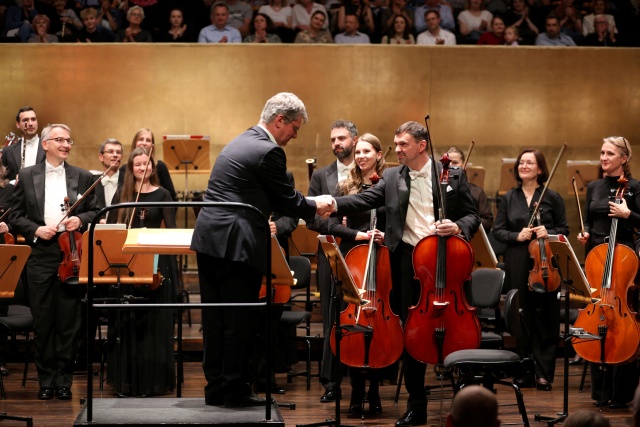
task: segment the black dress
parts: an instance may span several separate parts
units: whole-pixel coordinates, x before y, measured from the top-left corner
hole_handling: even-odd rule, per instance
[[[160,186],[167,190],[171,197],[172,201],[177,201],[177,197],[175,189],[167,165],[162,160],[156,160],[156,173],[160,182]],[[118,184],[119,189],[123,185],[127,167],[125,163],[120,169]]]
[[[108,383],[113,386],[116,394],[126,396],[143,396],[162,395],[172,391],[175,387],[174,329],[173,324],[174,312],[170,310],[135,310],[115,313],[110,316],[108,332]],[[123,286],[118,293],[122,295],[126,294],[144,298],[145,303],[170,303],[175,301],[177,281],[177,268],[176,257],[172,255],[160,255],[158,262],[158,267],[164,279],[161,285],[155,290],[150,290],[146,287]],[[163,219],[166,228],[176,228],[175,208],[149,208],[142,225],[137,212],[131,227],[160,228]],[[165,188],[159,188],[153,192],[140,194],[139,202],[171,202],[171,197]],[[110,223],[118,215],[109,215]],[[113,200],[118,200],[120,193],[116,193]]]
[[[507,245],[504,256],[506,273],[504,291],[518,288],[527,332],[517,337],[518,347],[521,357],[527,357],[533,354],[536,366],[536,376],[552,382],[554,377],[556,353],[559,339],[560,321],[560,309],[557,297],[558,291],[542,293],[532,292],[528,287],[528,277],[532,264],[528,249],[530,241],[518,242],[517,237],[521,230],[528,226],[534,207],[534,203],[538,201],[542,192],[542,187],[538,187],[535,191],[530,205],[528,205],[523,190],[519,187],[509,191],[500,202],[494,226],[493,233],[496,240]],[[560,234],[567,235],[569,231],[566,219],[564,200],[557,192],[548,189],[540,209],[542,223],[550,235]]]
[[[586,215],[584,221],[585,232],[590,234],[586,247],[587,254],[596,246],[605,242],[605,238],[610,235],[611,220],[608,202],[613,200],[619,185],[617,181],[619,177],[606,177],[588,184],[586,198]],[[637,364],[634,360],[631,364],[611,366],[605,374],[597,364],[591,364],[592,398],[597,401],[611,401],[611,404],[623,404],[629,402],[633,399],[635,389],[638,383],[638,373]],[[630,218],[626,219],[619,218],[616,234],[616,242],[634,248],[635,229],[640,228],[640,184],[638,180],[629,179],[627,192],[624,197],[631,212]]]

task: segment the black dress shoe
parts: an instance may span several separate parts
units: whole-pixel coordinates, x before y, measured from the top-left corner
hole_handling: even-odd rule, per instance
[[[607,400],[602,401],[598,400],[599,401],[595,401],[594,404],[597,407],[604,407],[609,406],[609,401]]]
[[[427,417],[426,412],[420,412],[409,410],[403,415],[403,417],[396,421],[395,426],[400,427],[422,425],[426,424]]]
[[[335,401],[338,393],[339,393],[339,389],[336,387],[331,386],[326,388],[324,394],[320,397],[320,402],[324,403],[333,402]]]
[[[282,387],[272,382],[271,387],[271,393],[274,394],[285,394],[286,390]],[[266,385],[262,384],[257,384],[256,387],[257,392],[264,393],[266,393]]]
[[[617,409],[627,409],[628,407],[629,406],[625,403],[617,403],[612,401],[609,405],[609,408],[614,410]]]
[[[582,362],[582,357],[578,355],[577,354],[574,358],[570,359],[568,363],[573,366],[576,365],[580,365]]]
[[[255,406],[262,406],[266,405],[266,399],[257,395],[254,393],[250,393],[250,394],[242,396],[235,397],[235,396],[232,397],[226,396],[224,400],[224,406],[228,408],[248,407]],[[271,403],[274,403],[273,399],[271,399]]]
[[[37,395],[37,399],[42,400],[49,400],[53,399],[54,395],[54,389],[50,387],[41,387]]]
[[[545,391],[551,391],[552,389],[552,385],[546,379],[542,378],[538,378],[536,381],[536,387],[538,390]]]
[[[352,402],[349,407],[348,413],[348,417],[351,418],[362,418],[363,416],[362,407],[362,403],[357,403],[357,404]]]
[[[214,393],[206,394],[205,392],[205,405],[214,406],[223,406],[224,404],[224,396],[222,392],[218,392],[220,393]]]
[[[373,415],[378,415],[382,413],[382,409],[381,402],[380,398],[378,394],[375,394],[369,393],[369,413]]]
[[[7,367],[3,365],[1,366],[0,367],[0,374],[3,376],[7,376],[9,375],[9,371]]]
[[[70,388],[66,387],[59,387],[55,389],[55,394],[58,400],[71,400],[72,398],[72,393]]]

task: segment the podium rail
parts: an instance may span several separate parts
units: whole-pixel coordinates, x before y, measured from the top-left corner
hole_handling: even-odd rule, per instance
[[[92,289],[94,282],[94,265],[95,230],[100,218],[112,210],[131,208],[147,208],[214,207],[233,208],[255,213],[264,222],[265,230],[269,230],[268,220],[259,209],[251,205],[242,203],[200,202],[140,202],[136,203],[123,203],[109,206],[102,209],[91,222],[88,237],[89,247],[86,253],[89,258],[88,266],[87,295],[86,313],[87,319],[91,319],[92,311],[95,307],[93,301]],[[259,303],[185,303],[149,304],[98,304],[98,308],[108,310],[126,310],[161,309],[187,309],[210,307],[253,307],[258,308],[265,307],[267,312],[267,320],[265,325],[266,376],[266,392],[265,419],[271,422],[271,367],[272,361],[270,327],[271,300],[267,297],[265,302]],[[87,388],[86,405],[87,423],[93,423],[93,380],[92,351],[91,346],[87,346]],[[272,294],[271,252],[270,233],[266,231],[265,236],[266,253],[265,268],[267,296]],[[182,350],[182,323],[179,319],[177,341],[179,358],[181,358]],[[182,374],[179,368],[177,383],[177,390],[179,391]],[[91,333],[91,322],[87,322],[87,338]],[[178,360],[178,367],[182,366],[181,360]]]

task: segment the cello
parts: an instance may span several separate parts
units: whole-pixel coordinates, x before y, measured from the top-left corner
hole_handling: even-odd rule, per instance
[[[408,353],[415,359],[426,364],[442,365],[446,356],[454,351],[479,348],[481,337],[480,324],[476,315],[475,308],[470,306],[466,298],[463,288],[464,283],[470,280],[474,257],[471,245],[460,236],[439,236],[434,234],[426,237],[419,241],[413,250],[413,264],[416,278],[420,283],[420,298],[417,304],[410,308],[405,327],[405,346]],[[449,157],[447,153],[441,158],[442,172],[437,189],[439,218],[444,220],[446,209],[444,202],[443,191],[449,184]],[[433,144],[429,141],[431,149],[431,157],[433,160]]]
[[[586,278],[592,286],[600,281],[600,287],[593,297],[600,298],[597,302],[589,304],[580,311],[574,327],[581,328],[587,333],[599,337],[599,339],[584,340],[574,337],[572,341],[575,350],[584,359],[592,363],[620,364],[634,360],[638,355],[638,348],[640,344],[640,328],[635,317],[635,312],[631,310],[627,298],[629,287],[634,286],[634,280],[638,267],[638,257],[632,249],[623,244],[616,244],[618,217],[612,217],[609,241],[592,248],[585,261]],[[618,181],[619,185],[615,197],[615,203],[621,203],[629,181],[622,175]]]
[[[371,302],[365,306],[350,303],[340,315],[340,325],[359,325],[367,332],[361,333],[345,333],[341,339],[340,361],[350,367],[379,369],[389,366],[399,359],[403,350],[403,333],[399,316],[392,311],[390,306],[391,276],[389,248],[377,245],[372,236],[368,243],[353,247],[344,258],[357,288],[363,291],[362,298]],[[370,231],[376,230],[377,218],[375,209],[371,210]],[[335,331],[331,331],[330,342],[332,352],[336,353]],[[375,173],[370,177],[374,186],[380,179]]]

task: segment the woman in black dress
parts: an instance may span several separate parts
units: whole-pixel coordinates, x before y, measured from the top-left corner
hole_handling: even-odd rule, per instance
[[[558,290],[551,292],[536,292],[529,289],[528,276],[533,264],[529,254],[529,245],[532,240],[546,237],[550,234],[559,234],[568,235],[568,229],[563,198],[555,191],[548,189],[540,205],[541,226],[528,227],[529,222],[549,175],[545,157],[540,151],[533,149],[526,149],[521,152],[516,161],[516,179],[519,185],[508,192],[500,201],[493,231],[495,239],[507,245],[504,257],[506,274],[504,290],[518,289],[523,312],[526,332],[516,339],[521,357],[527,357],[532,354],[535,361],[536,387],[541,390],[549,391],[554,378],[556,353],[559,339],[560,316],[557,296]],[[522,379],[525,386],[530,379]]]
[[[119,396],[143,396],[162,395],[172,391],[175,386],[175,374],[173,332],[173,319],[174,313],[170,310],[136,310],[116,313],[110,318],[108,334],[108,383],[112,385]],[[137,202],[171,202],[171,198],[167,190],[159,186],[153,159],[149,159],[147,152],[144,148],[136,148],[130,153],[123,185],[113,197],[121,203],[136,201],[137,192],[141,192]],[[175,255],[160,255],[158,262],[158,268],[163,278],[160,286],[152,290],[146,287],[121,286],[119,293],[143,298],[144,303],[171,303],[175,299],[177,279],[177,267]],[[175,208],[148,208],[135,210],[132,228],[160,228],[163,222],[166,228],[176,228]],[[117,215],[110,215],[109,220],[117,216],[117,223],[129,224],[132,209],[119,209]],[[145,182],[141,181],[146,170]]]
[[[640,182],[632,178],[629,162],[632,152],[629,142],[623,137],[609,137],[604,139],[600,154],[599,179],[588,183],[586,198],[586,213],[584,221],[584,234],[580,233],[578,239],[586,248],[587,253],[596,246],[603,243],[610,233],[612,216],[618,218],[616,234],[616,242],[635,249],[634,240],[637,236],[636,229],[640,228]],[[609,367],[605,374],[597,364],[591,364],[592,397],[596,402],[596,406],[608,406],[613,409],[626,408],[626,403],[632,401],[635,388],[638,383],[638,374],[635,360],[631,364]],[[623,174],[628,180],[628,187],[621,204],[611,202],[619,186],[618,180]]]

